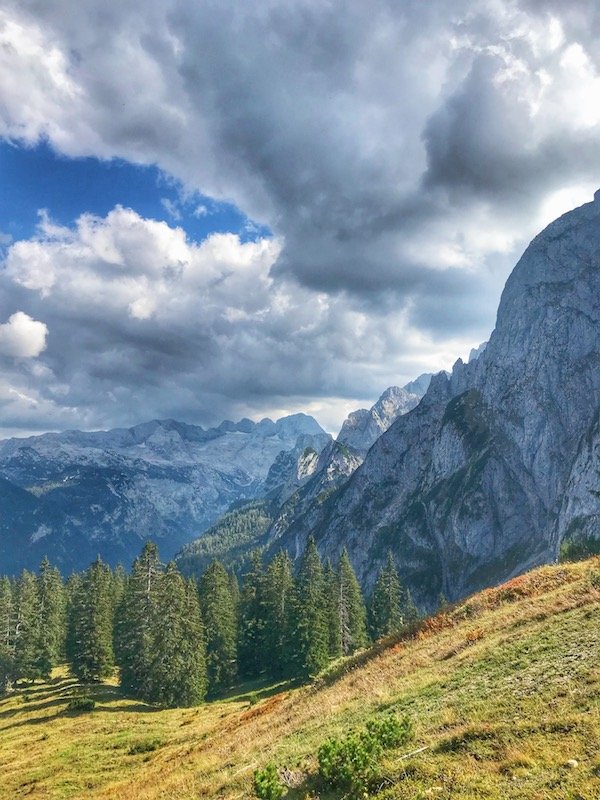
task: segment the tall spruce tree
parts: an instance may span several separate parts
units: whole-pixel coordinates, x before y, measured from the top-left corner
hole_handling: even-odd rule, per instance
[[[147,698],[149,691],[148,684],[154,627],[156,615],[156,598],[158,586],[162,572],[158,549],[154,543],[146,542],[139,557],[134,561],[131,572],[125,583],[121,599],[116,611],[114,637],[116,661],[120,669],[120,685],[125,692],[139,698]]]
[[[99,558],[85,571],[75,586],[69,609],[68,659],[73,674],[84,682],[92,682],[110,675],[114,664],[113,643],[112,639],[113,625],[112,577],[110,568]]]
[[[391,551],[389,552],[386,562],[381,570],[374,586],[369,605],[369,625],[372,638],[377,639],[398,631],[404,623],[402,608],[403,591]]]
[[[17,611],[15,599],[15,590],[11,580],[4,576],[0,580],[0,694],[5,692],[11,688],[16,678],[15,661],[15,649],[17,618]]]
[[[293,627],[294,660],[297,674],[304,677],[314,676],[325,667],[329,659],[329,633],[324,575],[321,561],[314,538],[310,536],[302,558],[296,582],[294,602]]]
[[[144,682],[146,699],[167,707],[196,705],[204,698],[207,682],[204,638],[197,595],[185,582],[172,561],[156,584],[156,613],[150,636],[151,644],[147,678]]]
[[[342,654],[342,645],[341,630],[339,608],[339,583],[338,576],[332,565],[331,560],[327,558],[324,568],[324,574],[326,601],[326,609],[328,629],[329,649],[329,654],[331,658],[339,658]]]
[[[242,676],[258,676],[265,670],[268,658],[265,646],[265,635],[266,627],[264,599],[265,580],[263,568],[262,557],[259,551],[254,551],[250,557],[248,568],[243,577],[239,603],[238,650],[237,654],[239,671]]]
[[[201,578],[199,589],[201,612],[205,627],[207,671],[210,691],[215,692],[229,686],[235,681],[237,674],[237,635],[236,614],[232,597],[228,572],[220,562],[215,560],[209,566]]]
[[[38,659],[37,664],[41,677],[49,678],[52,670],[59,662],[64,653],[66,629],[66,603],[64,585],[59,571],[50,565],[48,559],[44,558],[40,565],[37,581],[39,627]]]
[[[361,590],[348,556],[345,547],[341,555],[338,569],[337,584],[337,609],[339,621],[341,650],[343,655],[347,656],[353,653],[358,649],[366,646],[368,642],[366,623],[366,610]]]
[[[264,616],[265,620],[264,643],[265,651],[268,655],[267,670],[271,676],[277,678],[293,674],[293,655],[291,651],[291,624],[292,602],[294,583],[291,559],[286,551],[279,551],[268,565],[265,575],[263,595],[264,601]]]
[[[38,589],[35,574],[24,570],[18,581],[16,594],[17,598],[17,619],[15,645],[15,669],[17,677],[32,681],[41,676],[40,667],[40,623]]]

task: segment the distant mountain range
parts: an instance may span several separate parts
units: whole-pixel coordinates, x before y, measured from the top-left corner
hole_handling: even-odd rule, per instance
[[[183,545],[210,525],[233,504],[264,495],[269,471],[278,457],[300,445],[318,454],[332,439],[313,418],[300,413],[278,420],[226,422],[210,430],[169,420],[157,420],[130,428],[96,432],[69,431],[0,442],[0,572],[15,572],[24,567],[34,568],[45,554],[65,572],[85,566],[98,554],[109,563],[130,562],[147,538],[158,542],[164,559],[170,559]]]
[[[25,568],[34,569],[45,554],[66,573],[85,566],[98,555],[111,564],[131,562],[148,538],[158,543],[163,559],[171,559],[184,545],[202,534],[230,508],[267,497],[282,504],[321,470],[326,460],[335,471],[337,460],[332,439],[311,416],[296,414],[277,420],[224,422],[211,430],[171,420],[156,420],[129,428],[94,432],[71,431],[0,441],[0,573],[13,573]],[[370,411],[355,411],[344,424],[343,433],[355,444],[346,451],[353,454],[341,469],[345,477],[360,463],[373,441],[396,417],[419,402],[419,395],[392,387]]]

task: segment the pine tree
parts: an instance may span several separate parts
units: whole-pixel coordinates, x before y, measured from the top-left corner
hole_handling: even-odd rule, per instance
[[[369,621],[372,639],[377,639],[395,632],[401,628],[404,622],[401,607],[403,595],[402,588],[391,552],[389,552],[386,563],[381,570],[374,587],[369,606]]]
[[[342,654],[346,656],[367,645],[368,641],[366,626],[366,610],[361,590],[348,556],[345,547],[341,555],[338,570],[337,588],[338,592],[337,607],[340,631],[340,638]]]
[[[146,699],[167,707],[197,705],[204,698],[207,680],[203,631],[196,591],[191,591],[172,561],[157,583],[155,603],[157,611],[151,633],[150,659],[145,691]]]
[[[328,558],[325,563],[324,574],[326,601],[326,609],[328,628],[329,654],[331,658],[339,658],[342,654],[342,645],[339,606],[339,581],[330,559]]]
[[[314,538],[310,537],[304,552],[297,578],[294,596],[293,630],[294,658],[297,675],[305,677],[314,676],[325,667],[329,659],[329,634],[324,575],[321,561]]]
[[[279,678],[293,673],[290,634],[292,599],[294,584],[291,561],[286,551],[279,551],[266,569],[264,584],[264,616],[265,622],[264,641],[265,651],[268,655],[267,670],[272,677]]]
[[[58,570],[50,565],[49,560],[45,557],[41,563],[37,579],[38,608],[39,620],[38,628],[39,634],[37,665],[40,675],[46,679],[50,677],[52,669],[58,664],[64,652],[66,628],[66,609],[64,585]]]
[[[199,589],[201,612],[205,627],[208,678],[210,691],[214,692],[231,685],[237,677],[237,636],[236,615],[231,593],[228,573],[220,562],[214,560],[202,576]]]
[[[411,593],[409,589],[405,589],[403,595],[402,606],[402,615],[405,624],[414,624],[419,618],[419,613],[417,608],[413,601]]]
[[[140,555],[134,562],[130,576],[127,578],[120,602],[116,611],[114,636],[116,661],[120,669],[120,684],[122,689],[133,696],[143,698],[149,695],[147,685],[152,645],[152,632],[154,627],[156,612],[156,593],[162,570],[157,547],[153,542],[146,542]]]
[[[17,677],[32,681],[41,676],[39,665],[40,657],[39,645],[40,641],[40,621],[37,583],[35,575],[25,570],[20,576],[17,586],[17,619],[15,645],[15,669]]]
[[[254,551],[250,556],[249,567],[244,575],[239,603],[238,649],[237,655],[240,674],[247,676],[259,676],[266,666],[265,631],[264,584],[265,586],[262,558],[259,551]]]
[[[17,612],[15,600],[15,591],[11,580],[7,577],[1,577],[0,582],[0,694],[9,690],[16,679],[15,662],[15,648],[17,617]]]
[[[113,629],[112,576],[109,567],[98,558],[74,585],[74,591],[69,610],[68,658],[72,672],[80,681],[87,682],[98,680],[111,674],[114,662],[112,635]]]

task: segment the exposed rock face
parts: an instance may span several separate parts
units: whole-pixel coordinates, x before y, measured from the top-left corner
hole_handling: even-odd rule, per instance
[[[495,329],[485,350],[467,365],[459,360],[450,375],[435,375],[425,397],[415,409],[399,418],[373,445],[362,464],[347,482],[320,505],[316,503],[286,529],[274,531],[272,546],[284,544],[295,555],[313,533],[322,551],[336,557],[345,545],[364,583],[370,584],[388,548],[396,554],[402,575],[422,607],[432,607],[440,591],[452,600],[556,557],[560,539],[573,530],[600,537],[600,455],[598,411],[600,404],[600,199],[563,216],[535,238],[511,274],[502,296]]]
[[[385,390],[375,404],[369,409],[360,409],[351,413],[344,422],[336,440],[323,449],[308,479],[298,484],[297,491],[278,496],[288,502],[278,502],[275,517],[267,536],[270,541],[277,540],[297,519],[310,512],[312,505],[319,507],[340,486],[345,483],[361,464],[372,445],[393,423],[400,416],[406,413],[419,403],[421,395],[416,392],[409,392],[404,388],[392,386]],[[426,380],[428,385],[431,376],[421,376],[414,383],[418,389],[418,381]]]
[[[348,417],[344,422],[337,438],[338,442],[348,446],[361,453],[366,453],[380,435],[387,430],[398,417],[414,408],[420,400],[422,395],[409,392],[405,389],[394,386],[387,388],[371,409],[360,409],[350,413]]]
[[[99,553],[108,563],[128,562],[139,552],[142,542],[148,538],[158,541],[163,558],[169,559],[185,544],[212,524],[234,502],[263,496],[270,467],[284,453],[310,448],[317,455],[331,439],[313,418],[301,414],[274,421],[226,423],[210,430],[169,420],[150,422],[127,429],[89,433],[74,431],[0,442],[0,572],[36,567],[44,553],[65,571],[86,566]]]

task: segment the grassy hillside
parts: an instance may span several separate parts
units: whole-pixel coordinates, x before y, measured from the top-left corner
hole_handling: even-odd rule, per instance
[[[194,709],[160,711],[122,698],[112,684],[97,685],[91,692],[98,704],[93,712],[72,716],[65,712],[67,701],[80,690],[65,674],[57,674],[51,684],[37,684],[0,701],[0,797],[195,800],[199,798],[239,798],[250,796],[253,770],[271,760],[286,768],[291,800],[315,796],[315,750],[330,735],[339,735],[390,708],[410,715],[415,724],[415,740],[400,751],[391,751],[382,767],[382,797],[405,799],[478,800],[482,798],[508,798],[517,800],[596,800],[600,797],[600,558],[539,569],[496,589],[486,591],[429,621],[412,640],[397,642],[337,667],[317,684],[294,689],[285,686],[266,688],[246,687],[246,692]],[[405,752],[427,748],[408,758]]]

